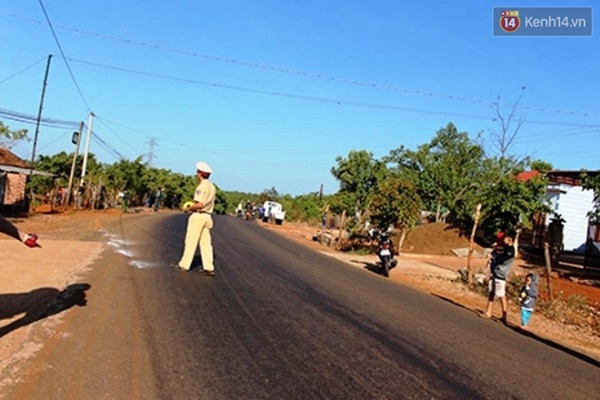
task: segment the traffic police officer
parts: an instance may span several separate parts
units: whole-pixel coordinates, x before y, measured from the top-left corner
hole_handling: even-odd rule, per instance
[[[212,242],[210,230],[213,226],[212,214],[214,209],[214,205],[216,193],[216,189],[213,183],[208,180],[213,170],[207,163],[200,161],[196,163],[197,175],[199,183],[195,190],[194,199],[194,204],[184,209],[185,212],[190,214],[187,227],[184,252],[179,262],[175,266],[178,270],[189,271],[197,248],[199,245],[203,268],[203,274],[210,276],[215,276]]]

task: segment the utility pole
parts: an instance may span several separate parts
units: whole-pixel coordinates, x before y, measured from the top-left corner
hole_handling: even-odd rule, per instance
[[[41,120],[42,113],[45,94],[49,72],[52,55],[53,54],[49,54],[48,56],[43,83],[40,102],[37,118],[35,131],[33,145],[31,160],[30,177],[33,173],[33,165],[35,160],[37,143],[38,139]]]
[[[472,230],[469,243],[469,249],[467,259],[467,277],[468,285],[471,286],[473,277],[472,260],[474,248],[475,240],[475,236],[479,222],[482,207],[482,203],[479,203],[476,208]]]
[[[81,186],[84,184],[87,165],[90,142],[92,130],[93,118],[95,116],[93,112],[90,112],[89,117],[87,135],[86,139],[86,143],[84,152],[84,156],[81,176],[80,185]]]
[[[75,171],[76,161],[79,151],[81,140],[81,136],[83,132],[84,123],[83,120],[80,124],[79,131],[74,133],[73,138],[75,140],[72,140],[76,146],[73,158],[70,174],[68,185],[68,190],[65,204],[68,206],[70,202],[73,186],[74,175]]]

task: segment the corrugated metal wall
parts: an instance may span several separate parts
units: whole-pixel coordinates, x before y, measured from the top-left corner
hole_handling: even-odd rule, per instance
[[[580,187],[561,184],[560,187],[561,192],[558,198],[553,198],[553,209],[565,219],[563,244],[564,243],[564,251],[575,251],[582,254],[585,250],[585,244],[588,228],[588,212],[593,208],[593,191],[584,190]]]

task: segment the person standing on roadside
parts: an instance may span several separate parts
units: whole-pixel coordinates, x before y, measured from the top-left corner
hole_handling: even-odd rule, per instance
[[[121,211],[124,213],[128,213],[129,199],[130,196],[128,190],[124,190],[118,194],[121,200]]]
[[[24,232],[19,229],[12,223],[8,220],[1,216],[0,217],[0,232],[4,233],[22,242],[27,246],[31,248],[40,247],[38,243],[37,244],[38,236],[35,234],[28,234]]]
[[[525,278],[525,282],[521,289],[520,293],[521,311],[521,329],[527,330],[530,318],[533,312],[538,295],[538,275],[533,273],[528,273]]]
[[[183,271],[189,271],[197,248],[199,247],[201,256],[204,275],[211,276],[215,276],[214,259],[211,234],[210,231],[213,226],[212,216],[216,194],[216,188],[209,178],[212,172],[212,168],[205,162],[200,161],[196,163],[197,175],[199,182],[198,186],[196,187],[193,200],[194,204],[184,209],[184,212],[191,214],[188,220],[183,253],[178,263],[172,266],[178,270]]]
[[[515,249],[513,244],[514,232],[504,234],[502,246],[498,248],[494,255],[490,254],[491,268],[491,276],[489,280],[489,287],[488,304],[484,316],[491,319],[493,302],[496,297],[500,299],[502,308],[502,322],[507,324],[507,314],[508,308],[506,296],[506,281],[515,257]]]
[[[161,206],[162,199],[164,198],[164,194],[162,190],[163,189],[159,187],[155,195],[153,208],[155,212],[159,211],[159,210]]]

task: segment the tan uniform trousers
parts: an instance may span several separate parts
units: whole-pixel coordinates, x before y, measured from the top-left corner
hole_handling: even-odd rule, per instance
[[[189,216],[185,240],[185,248],[182,257],[178,264],[182,268],[189,270],[191,266],[197,248],[199,245],[203,268],[206,271],[214,271],[212,240],[210,230],[213,226],[213,221],[210,213],[193,213]]]

